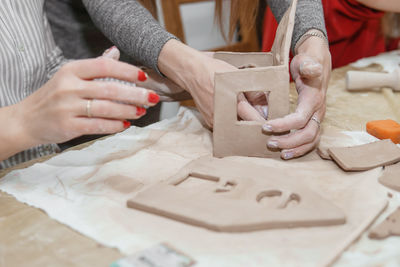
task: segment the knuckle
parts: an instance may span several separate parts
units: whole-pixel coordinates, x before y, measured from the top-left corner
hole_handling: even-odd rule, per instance
[[[105,74],[109,72],[110,68],[110,59],[104,57],[100,57],[100,58],[95,59],[94,65],[95,63],[100,73],[101,74]]]
[[[308,120],[308,116],[306,114],[302,113],[297,113],[297,119],[300,126],[300,127],[304,127],[307,124]]]

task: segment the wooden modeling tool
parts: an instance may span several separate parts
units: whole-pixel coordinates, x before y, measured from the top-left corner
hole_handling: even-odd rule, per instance
[[[400,92],[400,68],[398,68],[390,73],[375,72],[355,71],[348,71],[346,77],[346,87],[348,91],[354,92],[358,92],[368,90],[381,90],[383,87],[382,91],[386,99],[389,103],[393,110],[397,119],[400,120],[400,102],[397,98],[393,91]]]
[[[366,124],[366,129],[368,133],[382,140],[385,139],[391,139],[393,143],[398,144],[400,143],[400,124],[392,120],[378,120],[376,121],[371,121]]]
[[[262,132],[262,121],[238,121],[237,116],[237,102],[238,94],[246,92],[261,92],[268,93],[268,120],[283,117],[289,113],[289,90],[290,86],[289,67],[289,54],[295,17],[295,13],[297,0],[293,0],[291,6],[286,12],[279,25],[276,33],[276,37],[271,52],[267,53],[226,53],[221,52],[215,53],[214,57],[237,67],[237,71],[216,73],[215,78],[214,111],[213,148],[213,152],[215,157],[238,156],[269,157],[280,158],[280,152],[268,150],[266,145],[270,136]],[[241,67],[252,66],[252,68],[243,68]]]
[[[400,91],[400,69],[396,69],[396,70],[390,73],[375,72],[355,71],[348,71],[346,77],[346,86],[347,90],[352,91],[361,91],[373,88],[391,87],[395,91]]]

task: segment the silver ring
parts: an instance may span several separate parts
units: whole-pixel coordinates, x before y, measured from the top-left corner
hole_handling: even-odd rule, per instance
[[[88,118],[91,118],[92,117],[91,110],[92,103],[93,99],[89,99],[88,101],[87,99],[86,109],[86,113]]]
[[[318,125],[319,128],[321,124],[321,123],[319,119],[314,115],[311,117],[311,120],[315,121]]]

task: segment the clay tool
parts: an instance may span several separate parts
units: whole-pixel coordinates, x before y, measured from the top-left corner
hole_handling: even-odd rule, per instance
[[[118,260],[110,264],[110,267],[189,267],[193,265],[195,261],[186,255],[167,244],[162,243]]]
[[[385,139],[391,139],[393,143],[398,144],[400,143],[400,124],[395,121],[391,120],[379,120],[375,121],[371,121],[366,124],[366,129],[368,133],[382,140]]]
[[[392,91],[400,92],[400,68],[398,68],[393,71],[389,73],[377,72],[353,71],[348,71],[346,77],[346,87],[348,91],[354,92],[358,92],[368,90],[381,90],[386,99],[389,103],[393,110],[398,120],[400,120],[400,102],[397,96]]]
[[[375,72],[355,71],[348,71],[346,77],[346,86],[347,90],[352,91],[362,91],[367,89],[387,87],[391,88],[395,91],[400,91],[400,69],[397,69],[390,73]]]

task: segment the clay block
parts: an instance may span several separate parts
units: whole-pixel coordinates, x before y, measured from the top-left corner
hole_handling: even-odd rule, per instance
[[[268,119],[273,119],[283,117],[289,113],[289,89],[290,79],[288,66],[290,45],[292,36],[297,0],[293,0],[291,7],[287,10],[278,27],[274,44],[270,53],[215,53],[214,57],[227,62],[239,68],[247,66],[252,66],[252,68],[239,69],[233,72],[217,73],[215,77],[214,100],[213,152],[215,157],[222,157],[236,155],[244,156],[267,157],[274,157],[279,158],[280,153],[275,151],[271,151],[267,149],[266,145],[270,136],[263,133],[262,128],[263,122],[247,121],[237,121],[237,97],[239,93],[252,91],[269,92],[268,105]]]
[[[400,207],[399,207],[380,224],[378,226],[371,230],[369,234],[369,238],[374,239],[382,239],[386,238],[390,236],[400,236]]]
[[[400,192],[400,163],[394,165],[386,166],[381,177],[379,178],[379,182],[385,186],[392,189]]]
[[[376,167],[390,165],[396,163],[400,161],[400,148],[394,144],[391,140],[384,140],[375,142],[358,146],[348,147],[343,147],[329,148],[328,151],[331,157],[343,170],[348,171],[362,171],[371,169]]]
[[[285,170],[272,172],[262,166],[249,163],[240,163],[228,160],[204,157],[190,163],[179,172],[162,184],[155,185],[139,193],[127,202],[128,207],[159,215],[185,223],[210,229],[215,231],[230,232],[241,232],[279,228],[335,225],[345,223],[345,216],[343,212],[329,201],[309,189],[305,186],[292,179],[285,178]],[[185,185],[191,181],[192,185]]]

